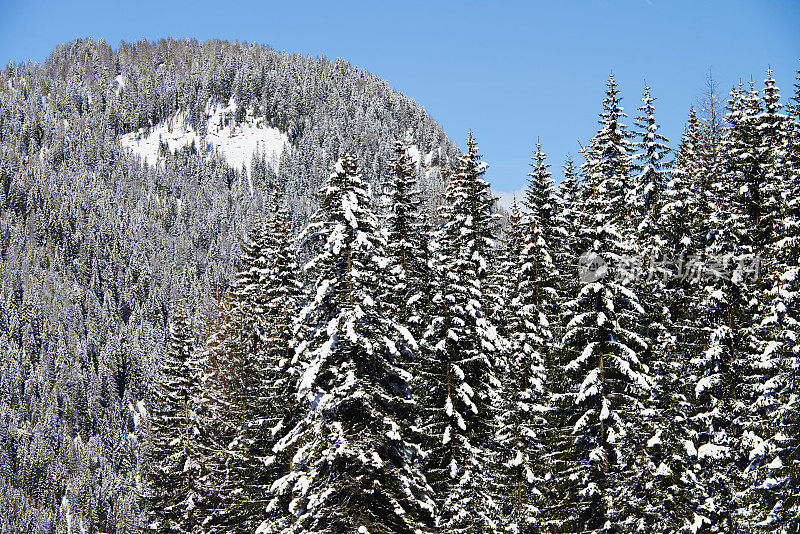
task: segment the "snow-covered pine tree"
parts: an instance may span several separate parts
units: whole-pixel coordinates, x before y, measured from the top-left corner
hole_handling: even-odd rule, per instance
[[[395,144],[393,155],[384,184],[384,193],[388,198],[388,214],[386,219],[387,239],[387,253],[390,265],[393,286],[385,304],[392,307],[395,320],[400,324],[407,326],[416,339],[421,336],[424,318],[421,306],[424,304],[422,285],[427,267],[423,252],[427,245],[425,235],[421,227],[421,193],[418,188],[412,160],[408,152],[408,141],[398,140]]]
[[[300,293],[291,218],[279,192],[271,201],[270,216],[266,224],[257,224],[249,241],[244,247],[244,256],[233,290],[236,309],[225,327],[234,329],[232,338],[237,342],[231,349],[238,357],[226,359],[228,373],[236,375],[226,382],[220,411],[227,420],[214,422],[232,428],[225,448],[228,454],[226,484],[217,485],[224,507],[224,519],[217,524],[225,532],[253,532],[263,520],[263,513],[269,501],[269,490],[274,481],[288,471],[288,458],[275,456],[272,449],[285,426],[293,425],[298,417],[294,391],[296,371],[293,367],[293,319],[298,307]]]
[[[625,199],[630,187],[630,146],[625,128],[619,121],[624,117],[614,76],[609,80],[598,132],[585,152],[588,158],[584,177],[587,214],[580,231],[589,248],[584,260],[596,267],[582,270],[584,283],[572,300],[567,303],[570,313],[563,342],[567,357],[566,370],[570,379],[568,392],[552,415],[554,427],[572,431],[560,433],[561,442],[551,444],[551,450],[562,450],[553,456],[553,464],[559,466],[556,475],[557,500],[552,508],[551,520],[574,532],[595,532],[612,531],[627,523],[635,523],[641,494],[632,477],[642,461],[643,437],[636,433],[642,426],[643,398],[651,388],[651,380],[638,357],[648,347],[642,335],[644,329],[638,318],[644,312],[634,292],[623,283],[628,279],[619,272],[624,255],[631,253],[625,234],[627,224]]]
[[[742,441],[743,392],[745,387],[747,357],[743,340],[753,335],[751,325],[744,323],[748,301],[748,283],[741,269],[737,269],[737,258],[753,253],[752,236],[747,232],[751,222],[758,220],[758,200],[751,193],[758,190],[753,123],[759,100],[740,85],[731,91],[727,107],[726,126],[722,134],[721,145],[723,175],[710,185],[715,202],[711,204],[702,256],[703,260],[702,286],[697,323],[708,333],[708,340],[697,348],[691,361],[694,390],[692,449],[697,458],[696,524],[713,532],[729,531],[735,528],[738,492],[741,488],[742,476],[736,462],[746,456]]]
[[[243,243],[239,269],[236,273],[233,281],[221,297],[209,325],[201,362],[203,383],[203,399],[198,411],[203,420],[203,432],[198,441],[204,452],[204,465],[208,471],[202,482],[210,496],[203,523],[205,531],[214,533],[234,530],[237,525],[246,521],[233,512],[236,503],[243,502],[242,494],[244,483],[240,478],[242,465],[247,463],[246,459],[233,453],[240,435],[248,404],[260,409],[257,390],[262,381],[261,366],[250,361],[257,358],[261,343],[259,317],[256,311],[256,299],[266,274],[266,249],[267,231],[259,222],[253,228],[247,241]]]
[[[610,203],[609,218],[622,229],[629,230],[625,235],[633,238],[634,223],[628,215],[627,202],[633,196],[634,182],[631,173],[633,161],[634,147],[631,140],[633,136],[621,121],[627,116],[621,106],[621,99],[616,81],[612,73],[607,84],[607,90],[599,120],[600,128],[590,144],[583,151],[586,160],[581,167],[582,174],[581,185],[582,197],[586,205],[601,196],[606,197],[606,202]],[[600,190],[600,186],[612,188],[608,190]]]
[[[262,308],[266,325],[265,348],[265,366],[268,382],[266,390],[268,408],[248,434],[258,450],[268,455],[263,460],[270,469],[270,480],[274,481],[292,470],[292,450],[283,449],[283,454],[275,454],[274,449],[278,439],[303,416],[303,404],[297,401],[297,386],[301,369],[296,354],[295,322],[299,310],[305,299],[300,280],[296,243],[292,225],[292,217],[285,199],[280,192],[276,192],[272,207],[269,227],[271,252],[268,277],[262,300]],[[255,489],[260,499],[268,499],[261,490],[262,486],[257,485]],[[275,516],[285,518],[278,507],[274,512]]]
[[[542,150],[541,144],[537,139],[536,151],[531,160],[532,171],[528,173],[528,186],[526,191],[524,204],[526,212],[525,225],[534,228],[548,243],[553,237],[554,218],[556,210],[552,176],[549,170],[550,166],[546,161],[547,155]]]
[[[638,109],[641,113],[636,120],[635,140],[633,144],[637,152],[631,169],[635,176],[633,189],[627,202],[634,207],[636,223],[635,234],[635,247],[637,270],[631,274],[641,275],[641,279],[637,280],[642,296],[641,303],[645,311],[644,324],[648,325],[646,331],[649,348],[644,357],[644,364],[651,365],[653,355],[665,356],[664,343],[667,337],[665,322],[663,271],[662,266],[667,257],[663,248],[663,242],[658,226],[659,208],[662,204],[662,195],[667,179],[669,164],[667,157],[670,151],[667,138],[658,132],[659,127],[655,118],[654,98],[650,95],[650,88],[645,86],[642,99],[643,105]]]
[[[545,407],[546,364],[553,366],[554,350],[552,321],[556,318],[558,274],[551,254],[551,240],[559,238],[553,230],[555,218],[552,180],[541,145],[538,141],[527,188],[521,235],[513,252],[515,277],[509,281],[514,283],[513,298],[508,302],[510,323],[507,336],[510,345],[503,401],[504,411],[499,439],[507,456],[504,463],[505,513],[507,529],[512,532],[534,532],[541,517],[540,507],[544,504],[543,486],[550,466],[542,460],[545,456],[543,444],[546,430]]]
[[[702,141],[702,132],[695,110],[691,108],[674,162],[669,173],[669,179],[666,183],[659,209],[657,222],[665,254],[676,263],[670,273],[669,280],[672,284],[682,280],[684,286],[689,282],[684,273],[677,270],[679,266],[685,265],[690,258],[698,253],[701,244],[697,242],[697,236],[694,229],[698,222],[701,195],[693,188],[700,168],[697,155],[698,146]],[[690,312],[690,308],[683,303],[669,301],[670,314],[674,321]]]
[[[749,462],[745,470],[747,481],[743,519],[750,525],[758,524],[770,528],[787,520],[782,506],[787,492],[773,475],[773,470],[783,462],[778,451],[782,448],[781,424],[783,399],[779,393],[785,386],[782,367],[795,345],[797,315],[793,303],[796,288],[797,236],[791,236],[793,226],[783,191],[790,190],[787,146],[790,127],[788,117],[780,112],[782,107],[772,71],[768,69],[762,96],[762,111],[754,120],[754,127],[758,134],[756,151],[759,162],[759,201],[761,205],[757,227],[754,233],[760,241],[754,244],[759,258],[760,278],[752,289],[751,299],[756,302],[748,355],[749,389],[745,392],[750,411],[744,417],[744,440]]]
[[[148,406],[150,434],[147,449],[149,469],[144,497],[147,505],[145,524],[147,531],[157,533],[194,533],[201,519],[194,514],[200,497],[197,490],[198,474],[192,441],[196,423],[193,410],[197,389],[194,359],[193,335],[185,311],[179,310],[173,314],[170,331],[169,349],[162,364],[161,377],[153,389],[151,400]]]
[[[637,152],[632,171],[635,177],[633,202],[637,209],[637,234],[640,238],[648,234],[656,219],[655,211],[660,201],[660,196],[666,183],[669,169],[669,163],[667,159],[670,151],[667,138],[658,131],[660,127],[655,118],[654,99],[651,95],[649,86],[645,86],[642,98],[642,105],[639,109],[640,113],[635,122],[635,139],[634,146]]]
[[[428,384],[424,429],[430,438],[427,448],[427,473],[439,500],[442,530],[451,533],[489,533],[498,528],[492,484],[495,412],[500,384],[496,375],[497,356],[504,344],[486,315],[487,296],[484,291],[487,272],[487,256],[493,246],[494,218],[491,212],[492,199],[488,183],[483,178],[486,166],[480,159],[477,145],[470,132],[467,142],[468,152],[460,157],[457,173],[451,177],[441,216],[442,224],[435,237],[436,265],[436,287],[430,324],[423,338],[430,356],[425,368]]]
[[[488,296],[487,315],[499,334],[506,340],[511,323],[510,317],[511,311],[509,304],[516,293],[516,280],[518,276],[518,270],[519,254],[522,250],[521,245],[523,239],[521,221],[522,215],[515,195],[508,217],[508,221],[502,237],[495,250],[492,266],[486,280],[486,291]]]
[[[410,375],[398,365],[400,340],[413,347],[413,338],[380,311],[381,279],[387,264],[375,214],[370,209],[370,199],[353,154],[341,158],[322,193],[321,206],[302,235],[307,245],[316,245],[315,254],[306,266],[315,287],[313,299],[300,313],[300,343],[296,350],[304,368],[298,387],[298,398],[308,406],[308,412],[280,441],[275,451],[298,447],[292,459],[293,469],[274,484],[276,495],[290,495],[288,514],[295,521],[277,525],[284,533],[402,533],[431,532],[434,509],[430,488],[415,461],[416,451],[403,436],[414,420],[417,405],[408,387]],[[273,532],[277,523],[265,520],[258,532]]]
[[[514,351],[512,337],[516,327],[515,311],[512,302],[516,298],[519,276],[519,268],[525,241],[521,212],[515,196],[508,216],[508,221],[495,255],[495,266],[487,281],[490,294],[490,317],[500,334],[509,341],[507,349],[502,355],[502,365],[496,372],[502,383],[502,393],[495,408],[497,415],[497,451],[500,460],[491,466],[496,469],[492,482],[496,488],[499,519],[497,527],[502,531],[526,529],[527,520],[532,520],[534,516],[525,475],[529,466],[515,452],[521,448],[519,443],[523,438],[523,419],[520,415],[521,400],[518,394],[518,376],[514,374]]]
[[[699,145],[703,143],[703,132],[695,110],[691,108],[674,162],[670,170],[669,180],[663,192],[658,214],[657,224],[664,258],[663,273],[665,280],[664,304],[669,321],[669,329],[678,354],[692,355],[706,341],[704,336],[698,334],[699,329],[696,324],[697,312],[700,299],[700,285],[697,270],[706,236],[701,236],[698,228],[705,223],[700,220],[705,192],[697,190],[702,163],[698,154]]]
[[[703,133],[694,108],[692,107],[658,211],[657,225],[664,262],[657,263],[662,271],[654,274],[663,278],[663,298],[666,340],[652,365],[652,371],[656,379],[653,405],[661,436],[648,449],[655,464],[665,463],[668,469],[656,470],[671,501],[665,508],[670,512],[661,516],[668,521],[661,526],[667,530],[679,528],[685,523],[693,524],[696,504],[690,495],[696,484],[695,470],[699,470],[695,446],[696,436],[692,431],[689,418],[694,414],[695,389],[690,362],[697,351],[705,349],[706,337],[698,322],[699,308],[702,297],[698,269],[701,247],[698,234],[700,205],[704,193],[694,189],[699,180],[698,173],[702,166],[697,152],[699,144],[703,142]]]
[[[560,286],[565,288],[576,280],[574,275],[578,257],[582,251],[579,251],[576,236],[576,229],[579,225],[580,207],[580,188],[579,177],[571,156],[569,154],[563,166],[563,179],[554,193],[556,199],[555,206],[555,224],[553,230],[554,238],[558,243],[554,243],[553,258],[561,279]]]
[[[524,202],[525,212],[522,223],[525,240],[518,270],[520,276],[516,290],[516,301],[512,301],[512,305],[519,306],[517,313],[523,318],[524,328],[517,332],[522,333],[523,345],[528,344],[539,352],[538,357],[529,352],[527,359],[532,366],[542,366],[548,359],[554,336],[553,326],[557,319],[557,290],[559,286],[559,273],[555,263],[553,250],[566,231],[559,223],[552,179],[541,144],[537,142],[537,148],[531,165],[534,169],[530,174]],[[568,251],[562,250],[562,255],[566,255]]]
[[[779,530],[791,533],[800,532],[800,397],[797,393],[800,387],[800,319],[797,311],[800,306],[800,219],[800,70],[797,75],[792,103],[789,107],[789,127],[787,149],[787,180],[784,186],[784,238],[777,242],[777,258],[786,268],[779,269],[770,296],[774,301],[784,303],[785,309],[775,306],[774,330],[782,335],[777,340],[782,343],[782,355],[775,390],[779,400],[778,407],[770,416],[776,430],[771,440],[775,457],[767,466],[769,475],[760,485],[774,494],[776,503],[758,526],[771,531]]]
[[[685,332],[673,320],[670,297],[682,298],[686,282],[681,273],[686,261],[687,238],[691,239],[692,207],[691,191],[687,190],[688,176],[679,169],[675,177],[671,179],[668,139],[659,133],[650,88],[645,86],[639,116],[636,121],[637,155],[633,169],[636,175],[634,195],[630,200],[635,209],[636,225],[636,259],[631,263],[637,292],[643,296],[640,301],[645,313],[639,320],[646,326],[644,333],[649,348],[639,356],[653,378],[653,385],[643,413],[646,439],[638,489],[637,528],[658,532],[680,530],[693,516],[691,493],[694,489],[689,471],[692,460],[686,453],[684,431],[690,407],[685,385],[689,354],[677,338]],[[700,133],[697,119],[692,110],[688,128],[696,138]],[[688,150],[693,149],[693,142],[685,135],[683,147]],[[695,154],[684,154],[684,161],[691,164]]]

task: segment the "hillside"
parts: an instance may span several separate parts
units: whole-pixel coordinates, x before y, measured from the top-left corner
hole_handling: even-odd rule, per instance
[[[315,193],[345,148],[356,153],[374,192],[397,137],[411,134],[417,171],[429,199],[441,192],[441,173],[457,152],[437,123],[412,100],[393,90],[387,82],[346,62],[279,53],[267,47],[216,41],[201,43],[193,40],[125,43],[115,50],[101,41],[78,40],[58,48],[42,64],[10,65],[0,74],[0,347],[0,532],[68,532],[77,527],[86,532],[132,532],[138,513],[140,447],[148,388],[164,354],[169,320],[176,306],[188,308],[195,331],[202,332],[211,301],[229,281],[242,240],[265,211],[265,200],[277,189],[290,201],[294,230],[301,228],[318,203]]]
[[[800,72],[790,97],[783,96],[769,67],[761,86],[734,85],[723,104],[711,81],[698,109],[691,107],[680,140],[666,138],[649,85],[632,106],[612,73],[606,82],[595,133],[582,147],[580,163],[567,158],[558,187],[542,142],[536,142],[526,187],[507,214],[499,214],[479,145],[471,131],[461,154],[426,113],[381,80],[347,64],[276,53],[265,47],[217,42],[169,41],[110,47],[80,40],[57,50],[43,65],[11,65],[0,77],[0,348],[0,533],[298,534],[455,534],[800,532],[800,301]]]

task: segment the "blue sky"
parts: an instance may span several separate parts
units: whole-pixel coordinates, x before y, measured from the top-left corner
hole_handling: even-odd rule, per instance
[[[593,135],[606,81],[612,70],[621,87],[624,103],[632,124],[645,78],[656,97],[657,115],[671,143],[675,147],[690,105],[697,103],[710,67],[724,94],[740,79],[762,83],[766,66],[771,63],[785,99],[791,95],[795,72],[800,65],[800,1],[673,0],[443,1],[364,2],[330,1],[233,2],[165,1],[15,2],[0,0],[0,62],[44,59],[52,48],[78,36],[104,39],[108,44],[164,37],[218,38],[269,44],[279,50],[344,58],[387,79],[392,86],[421,103],[444,127],[449,136],[463,147],[468,128],[474,131],[489,167],[488,177],[497,191],[515,191],[524,185],[531,153],[539,136],[557,177],[567,152],[578,157],[579,142],[586,143]]]

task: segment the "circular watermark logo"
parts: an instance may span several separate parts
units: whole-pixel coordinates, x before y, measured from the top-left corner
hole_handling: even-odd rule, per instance
[[[579,278],[582,283],[589,283],[597,281],[601,279],[607,274],[608,268],[604,259],[598,254],[594,252],[586,252],[579,257],[578,264],[578,274]]]

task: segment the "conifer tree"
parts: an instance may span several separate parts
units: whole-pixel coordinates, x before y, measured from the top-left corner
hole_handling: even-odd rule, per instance
[[[664,282],[658,295],[663,301],[665,324],[663,341],[654,353],[650,371],[656,377],[651,406],[655,409],[649,419],[654,425],[647,450],[653,464],[650,473],[654,475],[653,507],[649,510],[649,523],[657,530],[674,531],[694,524],[697,502],[693,494],[702,493],[697,478],[703,468],[698,462],[695,444],[697,435],[689,421],[695,413],[696,398],[691,361],[697,351],[705,349],[706,340],[698,323],[701,300],[699,262],[701,249],[696,229],[700,224],[698,212],[703,193],[694,189],[702,163],[698,154],[698,145],[703,142],[703,130],[692,107],[658,210],[657,228],[661,246],[662,258],[653,274]]]
[[[663,345],[667,339],[665,310],[664,305],[663,265],[667,258],[658,226],[660,205],[670,163],[666,160],[669,153],[668,139],[658,132],[659,126],[655,119],[654,99],[651,95],[649,86],[645,86],[642,100],[643,104],[638,110],[642,113],[636,120],[636,156],[632,171],[635,175],[635,183],[629,203],[634,207],[636,221],[634,270],[631,274],[638,278],[635,282],[642,287],[641,293],[643,297],[641,303],[645,311],[644,321],[649,349],[644,356],[644,364],[651,365],[654,356],[660,357],[666,355]]]
[[[215,432],[216,475],[210,480],[218,496],[218,511],[208,530],[226,532],[253,532],[262,521],[272,483],[288,470],[288,458],[275,456],[272,450],[283,428],[294,423],[297,413],[294,391],[296,372],[293,366],[293,316],[297,310],[300,293],[290,216],[281,196],[277,194],[271,204],[271,214],[266,224],[258,223],[243,248],[242,264],[208,344],[216,371],[208,382],[215,382],[214,414],[208,423]]]
[[[742,476],[736,462],[743,457],[742,427],[747,355],[744,349],[752,330],[742,328],[747,306],[748,281],[737,259],[753,253],[754,236],[747,231],[758,218],[759,211],[757,166],[755,157],[753,119],[757,113],[758,100],[753,91],[745,92],[740,84],[731,91],[727,107],[726,126],[721,137],[723,177],[710,185],[716,201],[711,205],[707,225],[708,231],[703,248],[703,271],[699,281],[702,285],[697,322],[708,333],[708,337],[691,358],[694,393],[692,444],[697,459],[698,489],[696,496],[696,523],[711,531],[731,531],[737,523],[737,490],[741,488]]]
[[[701,245],[694,230],[699,223],[699,206],[702,197],[693,187],[700,167],[697,151],[702,137],[701,127],[694,108],[692,108],[677,151],[674,164],[670,170],[669,178],[662,196],[657,220],[665,254],[678,265],[684,265],[694,255],[698,253]],[[670,302],[670,312],[673,318],[683,317],[689,312],[689,308],[679,303]],[[670,281],[687,280],[682,272],[670,272]]]
[[[488,297],[487,310],[487,315],[499,334],[506,340],[511,326],[511,312],[509,304],[514,297],[516,290],[516,285],[515,281],[518,275],[519,255],[523,238],[520,209],[515,195],[514,196],[506,227],[503,232],[503,236],[495,250],[491,268],[486,280],[486,289]]]
[[[573,271],[576,264],[576,258],[580,253],[576,239],[576,229],[579,225],[580,205],[580,188],[579,177],[571,156],[568,156],[563,166],[564,177],[554,194],[556,198],[556,206],[554,232],[554,238],[559,243],[554,243],[554,260],[561,276],[569,276]]]
[[[584,251],[578,231],[581,225],[584,212],[581,196],[581,186],[578,174],[570,155],[564,163],[564,178],[555,193],[556,205],[555,222],[553,232],[552,254],[558,276],[558,302],[562,312],[559,317],[554,320],[554,329],[559,340],[562,333],[563,317],[565,310],[560,305],[566,300],[565,296],[575,294],[579,286],[580,282],[577,276],[578,259]]]
[[[606,96],[603,102],[603,109],[599,119],[600,128],[589,146],[583,150],[586,160],[581,167],[582,175],[582,196],[585,203],[595,202],[602,195],[610,205],[608,211],[609,222],[617,224],[623,229],[631,230],[626,235],[632,235],[634,228],[631,218],[627,216],[627,202],[633,195],[634,185],[631,173],[634,148],[631,141],[632,135],[621,121],[627,117],[621,105],[621,99],[616,81],[612,74],[607,84]],[[611,188],[604,191],[599,190],[600,186]]]
[[[587,214],[580,230],[584,241],[591,247],[584,261],[592,262],[594,268],[582,271],[584,284],[567,304],[570,313],[562,342],[567,355],[566,370],[570,379],[565,401],[551,416],[554,420],[553,426],[570,430],[560,435],[562,442],[553,444],[553,449],[564,448],[553,460],[559,468],[556,484],[560,503],[552,517],[573,532],[594,532],[609,531],[635,520],[640,498],[632,484],[623,483],[641,462],[642,436],[637,435],[644,407],[641,400],[650,388],[652,382],[638,357],[647,347],[638,318],[643,311],[634,292],[624,284],[625,277],[618,273],[619,261],[629,250],[623,233],[626,223],[622,212],[631,181],[628,137],[620,120],[623,116],[616,84],[612,76],[609,81],[598,133],[585,152],[588,159],[585,167]]]
[[[196,423],[193,410],[196,392],[196,370],[193,364],[193,338],[186,313],[180,310],[174,313],[171,323],[169,347],[163,363],[161,378],[154,389],[149,407],[150,441],[147,452],[150,469],[145,497],[147,504],[146,524],[148,531],[158,533],[193,533],[199,524],[194,511],[200,500],[197,487],[198,471],[192,443]]]
[[[636,289],[643,296],[640,300],[644,312],[641,318],[648,347],[639,357],[653,379],[643,416],[645,442],[639,468],[642,474],[636,484],[638,503],[636,513],[638,528],[656,532],[681,530],[693,518],[692,493],[694,489],[692,468],[695,460],[686,454],[686,427],[691,406],[686,386],[689,357],[683,338],[685,323],[680,323],[688,285],[684,270],[691,250],[692,218],[696,203],[688,184],[694,176],[696,154],[691,152],[700,133],[699,125],[693,110],[683,140],[682,164],[689,166],[671,173],[671,164],[666,160],[670,151],[667,138],[659,133],[649,86],[645,88],[637,124],[637,161],[633,168],[637,176],[634,196],[631,200],[637,216],[635,257],[629,266]]]
[[[408,153],[408,143],[399,139],[395,144],[393,158],[389,164],[388,175],[385,181],[385,193],[388,197],[387,236],[387,253],[390,262],[393,287],[389,303],[395,310],[395,320],[403,325],[407,325],[415,338],[420,336],[423,324],[422,309],[422,285],[427,267],[423,253],[426,246],[426,237],[421,228],[421,193],[418,189],[412,161]]]
[[[669,164],[667,157],[670,151],[667,138],[658,132],[660,126],[656,123],[655,114],[654,99],[650,93],[650,87],[645,86],[642,98],[642,106],[638,109],[641,113],[636,119],[636,141],[634,145],[637,151],[635,163],[632,168],[635,178],[634,192],[635,196],[633,200],[638,212],[638,222],[637,235],[641,237],[648,234],[647,222],[654,226],[656,217],[654,213],[660,201],[660,195],[665,185]]]
[[[783,503],[786,493],[771,472],[783,462],[779,452],[782,448],[781,420],[785,420],[782,406],[784,401],[778,391],[785,387],[783,362],[791,359],[792,348],[796,345],[796,314],[793,307],[796,291],[795,277],[797,246],[790,215],[782,192],[790,189],[787,148],[790,125],[787,116],[781,113],[782,106],[772,72],[768,70],[762,97],[762,111],[754,120],[758,144],[755,148],[759,161],[759,201],[761,205],[757,227],[754,232],[761,241],[755,244],[759,260],[759,278],[753,286],[750,298],[756,302],[749,344],[746,348],[749,359],[747,372],[750,378],[745,395],[750,408],[743,425],[745,448],[749,462],[745,470],[747,485],[745,499],[747,508],[741,512],[748,523],[766,525],[784,520]]]
[[[209,328],[202,360],[204,390],[204,400],[201,412],[204,419],[204,431],[201,442],[208,474],[203,481],[212,498],[205,522],[207,532],[229,532],[252,527],[252,519],[244,510],[248,505],[248,498],[243,494],[249,492],[247,477],[257,476],[252,471],[259,471],[257,452],[253,451],[252,461],[241,452],[244,427],[265,412],[263,388],[266,382],[263,363],[263,343],[264,325],[259,302],[263,295],[263,288],[268,278],[268,229],[259,221],[253,228],[247,241],[243,244],[240,265],[230,286],[221,298]]]
[[[493,245],[494,218],[491,212],[492,200],[488,185],[483,179],[485,164],[480,161],[477,144],[470,133],[467,142],[468,152],[460,157],[458,171],[450,180],[441,218],[443,222],[435,238],[438,257],[436,274],[437,282],[430,325],[424,335],[424,342],[430,353],[426,374],[430,381],[424,429],[429,436],[427,473],[440,501],[441,529],[448,532],[494,532],[498,527],[496,507],[492,497],[490,469],[494,432],[494,414],[499,386],[495,368],[502,343],[486,314],[487,296],[484,291],[487,272],[487,255]]]
[[[768,298],[774,313],[761,321],[775,334],[776,351],[780,356],[776,375],[772,382],[765,384],[765,389],[777,398],[776,408],[768,417],[773,424],[773,433],[767,441],[773,450],[769,458],[765,458],[766,472],[756,479],[757,487],[768,494],[758,509],[763,512],[756,526],[768,531],[800,532],[800,398],[797,394],[800,383],[800,318],[797,311],[800,307],[800,216],[800,206],[800,72],[798,72],[795,85],[795,93],[788,108],[786,163],[786,180],[783,186],[783,212],[782,239],[776,236],[775,248],[776,268]]]
[[[425,477],[415,462],[416,450],[403,436],[414,419],[415,401],[409,389],[410,375],[398,365],[400,339],[413,346],[413,339],[382,313],[378,303],[381,277],[387,266],[382,240],[355,157],[349,154],[341,159],[322,193],[321,206],[302,236],[308,245],[316,245],[315,254],[306,266],[315,287],[313,299],[300,313],[298,357],[304,368],[298,384],[298,397],[310,410],[279,442],[275,451],[296,447],[292,460],[294,468],[273,485],[277,495],[290,496],[287,514],[296,521],[278,525],[282,532],[325,533],[358,532],[383,533],[430,532],[435,507]],[[277,523],[266,520],[258,531],[271,532]]]
[[[545,434],[546,364],[552,365],[554,338],[552,322],[556,316],[558,274],[551,253],[551,243],[558,235],[553,229],[556,217],[553,211],[554,200],[551,177],[541,145],[537,143],[525,199],[526,212],[522,222],[523,236],[515,252],[515,296],[510,302],[511,325],[508,335],[510,344],[505,402],[508,407],[499,440],[507,448],[508,458],[506,462],[506,513],[511,531],[528,532],[533,530],[539,518],[539,510],[544,502],[542,489],[547,473],[547,464],[540,461],[544,455],[543,440]]]

